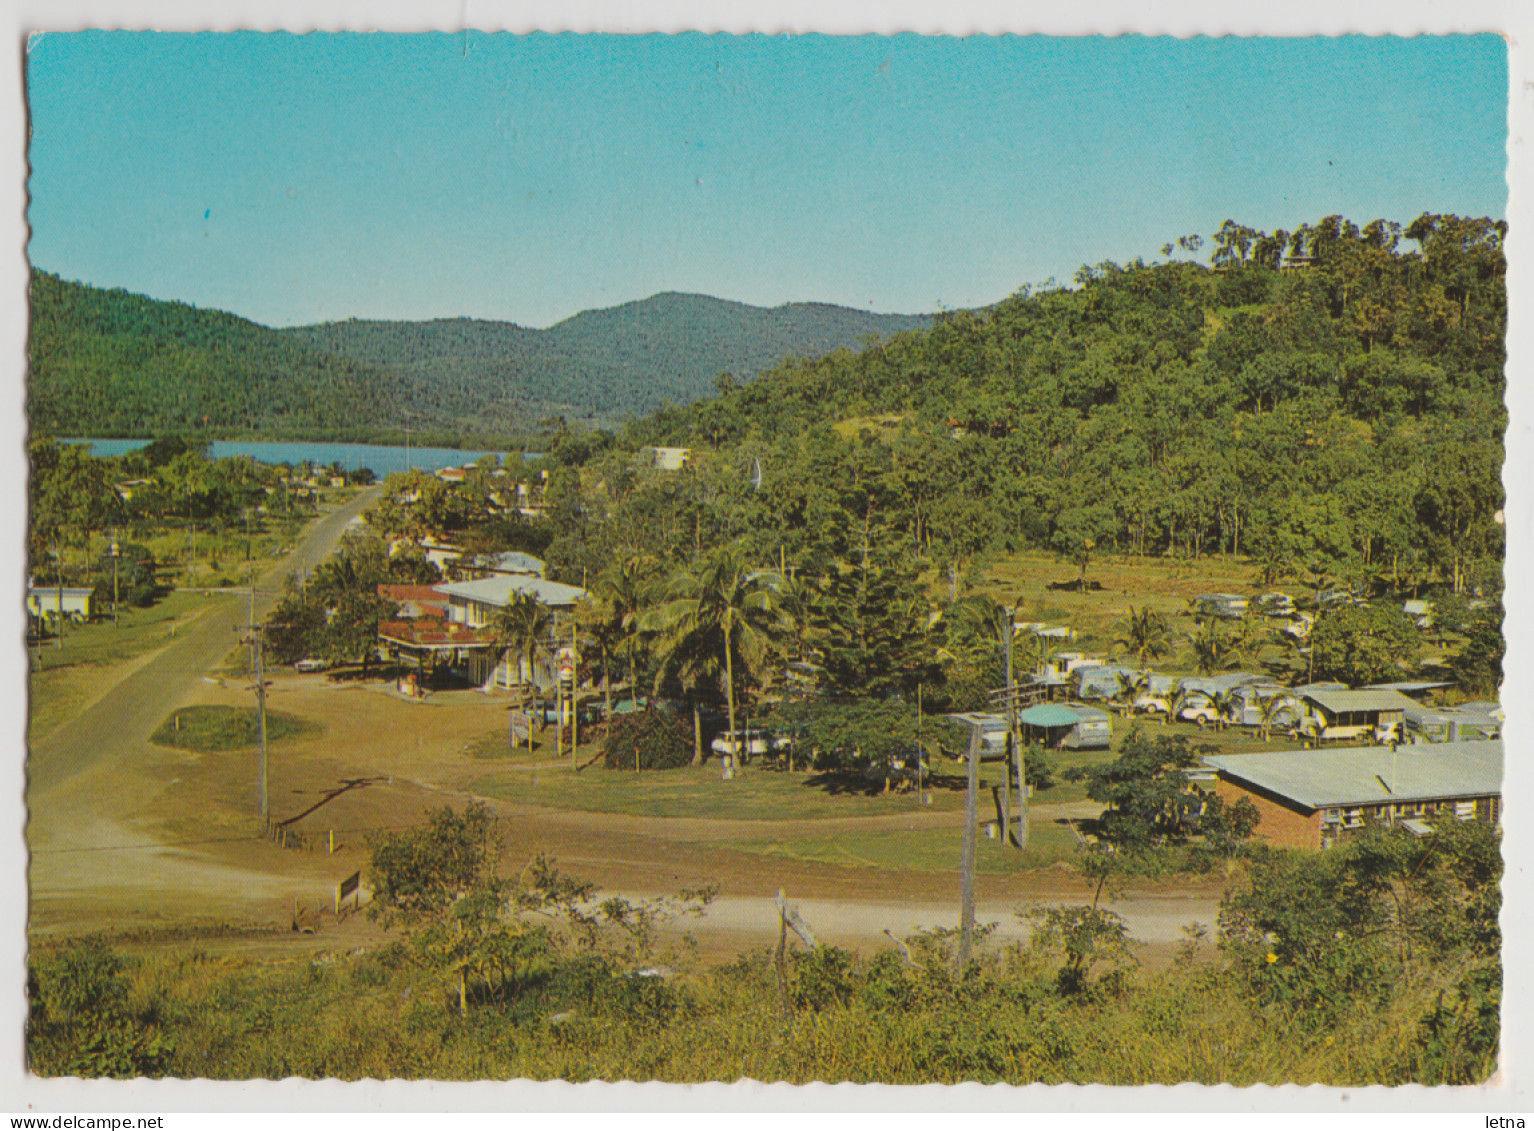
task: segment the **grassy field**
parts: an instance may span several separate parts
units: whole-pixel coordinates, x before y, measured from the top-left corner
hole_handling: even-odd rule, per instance
[[[30,695],[29,738],[45,735],[79,711],[101,690],[102,670],[133,661],[168,644],[176,631],[208,608],[211,602],[229,599],[225,595],[175,592],[148,608],[121,608],[117,625],[109,620],[66,628],[61,645],[53,639],[32,650],[33,660],[29,683]]]
[[[213,752],[253,748],[259,741],[255,709],[213,705],[183,707],[164,722],[151,736],[151,740],[160,745],[200,752]],[[317,733],[321,728],[313,722],[280,712],[268,710],[266,714],[266,735],[268,742]]]
[[[555,808],[655,817],[693,817],[744,820],[778,820],[873,816],[922,811],[914,792],[885,794],[859,780],[801,772],[781,772],[752,765],[742,768],[731,781],[724,781],[718,763],[672,770],[640,773],[609,771],[598,765],[576,774],[566,766],[528,765],[524,750],[522,766],[511,760],[505,767],[472,783],[470,789],[485,796]],[[963,807],[963,779],[954,771],[939,777],[929,793],[932,799],[925,811],[956,809]],[[596,753],[594,745],[587,754],[583,747],[581,761]]]
[[[724,842],[720,846],[788,860],[897,870],[956,873],[960,870],[961,831],[957,829],[851,831],[835,835],[781,839],[746,839]],[[997,837],[978,836],[976,870],[985,874],[1006,875],[1076,858],[1079,841],[1065,820],[1049,819],[1030,822],[1029,849],[1020,852]],[[981,817],[995,816],[989,799]]]
[[[688,817],[751,820],[781,820],[894,815],[907,812],[957,811],[965,805],[963,764],[940,759],[935,765],[927,805],[921,809],[913,791],[882,793],[881,784],[854,776],[795,771],[791,773],[756,764],[741,768],[732,781],[724,781],[717,761],[700,767],[638,774],[607,770],[599,763],[579,772],[571,771],[568,753],[557,763],[552,742],[539,740],[531,755],[524,747],[508,755],[504,735],[497,731],[470,744],[465,753],[497,767],[471,783],[472,790],[485,796],[559,809],[658,817]],[[1112,748],[1105,751],[1052,751],[1047,755],[1055,784],[1034,794],[1035,805],[1056,805],[1085,800],[1086,783],[1065,780],[1066,770],[1112,760],[1136,721],[1115,717]],[[1201,730],[1190,723],[1167,726],[1141,719],[1138,723],[1148,735],[1179,735],[1224,754],[1293,748],[1293,742],[1282,735],[1261,743],[1251,729]],[[981,816],[992,810],[991,789],[1003,782],[1000,763],[985,762],[981,770]],[[584,763],[599,753],[597,743],[580,747],[575,762]]]

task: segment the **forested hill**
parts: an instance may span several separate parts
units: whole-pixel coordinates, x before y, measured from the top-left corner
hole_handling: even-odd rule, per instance
[[[960,567],[994,547],[1050,547],[1081,560],[1111,550],[1185,556],[1230,552],[1268,562],[1270,577],[1305,569],[1363,583],[1382,574],[1391,585],[1500,588],[1506,298],[1502,222],[1426,214],[1406,226],[1380,220],[1360,227],[1335,215],[1288,232],[1263,233],[1228,222],[1214,238],[1210,260],[1084,267],[1073,287],[1018,294],[985,311],[946,316],[928,332],[898,335],[877,348],[783,366],[726,395],[657,414],[624,430],[623,447],[671,443],[694,448],[694,476],[678,490],[709,500],[695,543],[739,540],[765,559],[866,558],[869,546]],[[759,491],[740,469],[760,463]]]
[[[447,420],[475,413],[511,414],[534,405],[587,418],[608,419],[650,412],[668,403],[684,405],[713,392],[721,372],[745,380],[787,358],[816,358],[840,349],[857,349],[864,339],[931,325],[929,316],[880,315],[827,304],[792,304],[766,309],[700,295],[667,293],[612,308],[582,312],[546,330],[531,330],[508,323],[458,319],[414,323],[353,320],[281,331],[298,343],[370,364],[393,368],[410,377],[415,409]]]
[[[831,305],[800,304],[764,309],[702,296],[665,294],[615,308],[581,313],[545,331],[464,318],[420,323],[358,321],[276,330],[221,312],[65,281],[45,272],[33,271],[28,414],[35,430],[67,434],[141,436],[180,432],[204,435],[352,440],[395,438],[407,419],[429,439],[471,443],[485,437],[530,436],[543,417],[558,415],[608,421],[694,400],[713,391],[721,371],[744,380],[789,357],[813,358],[932,321],[926,316],[879,315]]]
[[[377,406],[403,403],[408,390],[399,375],[305,346],[274,331],[233,315],[70,282],[36,270],[31,277],[28,412],[32,429],[45,433],[88,436],[146,436],[172,433],[350,439],[371,435],[380,423]]]

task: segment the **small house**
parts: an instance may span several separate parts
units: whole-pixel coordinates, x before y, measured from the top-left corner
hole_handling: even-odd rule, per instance
[[[1499,824],[1502,807],[1503,747],[1499,740],[1396,747],[1376,746],[1354,750],[1308,750],[1209,756],[1204,760],[1219,776],[1212,789],[1228,803],[1247,798],[1261,815],[1255,834],[1278,846],[1308,849],[1328,848],[1367,826],[1398,826],[1424,836],[1441,822],[1477,820]]]
[[[1441,709],[1448,722],[1448,740],[1487,740],[1501,737],[1504,720],[1500,706],[1495,704],[1471,704]]]
[[[690,460],[690,448],[676,447],[651,447],[643,450],[648,454],[652,469],[664,471],[678,471],[686,467]]]
[[[971,712],[950,714],[943,717],[970,728],[968,748],[978,747],[979,756],[983,761],[1006,758],[1008,721],[1004,714]]]
[[[27,609],[32,616],[46,620],[61,617],[79,621],[89,619],[93,613],[93,588],[32,586],[28,588]]]
[[[1129,689],[1136,674],[1136,669],[1122,665],[1103,664],[1078,666],[1070,672],[1074,684],[1077,698],[1084,700],[1103,699],[1112,699]]]
[[[1300,728],[1320,740],[1370,739],[1379,742],[1404,737],[1405,712],[1418,706],[1415,701],[1394,690],[1316,690],[1299,691],[1299,697],[1306,708],[1306,716],[1299,724]]]
[[[1110,744],[1112,729],[1110,716],[1105,711],[1079,703],[1061,704],[1043,703],[1026,708],[1017,715],[1024,741],[1037,743],[1051,749],[1106,749]]]
[[[1456,707],[1432,707],[1419,705],[1405,712],[1405,736],[1410,742],[1425,743],[1490,740],[1502,737],[1502,721],[1486,708],[1492,707],[1500,714],[1500,708],[1489,704],[1466,704]]]

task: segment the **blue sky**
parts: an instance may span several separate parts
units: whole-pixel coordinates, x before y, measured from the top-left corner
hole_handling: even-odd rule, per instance
[[[1026,283],[1069,278],[1081,263],[1149,257],[1179,234],[1210,233],[1227,217],[1261,228],[1288,227],[1329,214],[1408,221],[1423,211],[1504,216],[1508,63],[1501,38],[1192,39],[834,37],[180,34],[90,32],[40,35],[29,46],[31,262],[65,277],[234,312],[272,326],[340,319],[469,316],[538,325],[667,290],[701,292],[761,305],[815,299],[880,311],[918,312],[991,303]]]

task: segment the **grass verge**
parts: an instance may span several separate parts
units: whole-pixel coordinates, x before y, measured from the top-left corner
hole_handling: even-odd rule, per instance
[[[258,745],[257,720],[255,708],[239,708],[220,705],[203,705],[182,708],[166,719],[150,738],[159,745],[205,753],[249,748]],[[266,734],[268,743],[318,733],[321,728],[316,723],[269,709],[266,713]]]

